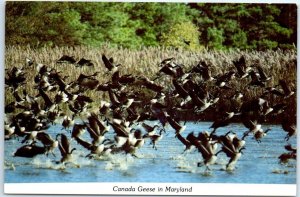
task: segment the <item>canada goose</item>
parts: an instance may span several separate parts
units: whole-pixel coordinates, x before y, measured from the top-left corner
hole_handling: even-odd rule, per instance
[[[136,139],[136,144],[135,142],[134,147],[139,148],[140,148],[144,145],[145,141],[142,135],[142,134],[141,130],[137,129],[136,131],[135,129],[134,136]]]
[[[155,92],[159,93],[163,92],[164,87],[157,84],[152,80],[149,79],[143,76],[136,78],[138,79],[135,83],[144,87]]]
[[[202,100],[196,95],[195,96],[193,92],[192,94],[189,95],[194,95],[190,97],[193,99],[191,100],[196,101],[196,106],[194,106],[194,112],[198,114],[203,112],[215,103],[218,100],[214,100],[206,99],[206,98]]]
[[[113,63],[113,59],[112,58],[108,59],[107,58],[103,53],[102,56],[102,60],[106,68],[113,73],[117,71],[118,67],[122,64],[118,64],[114,65]]]
[[[251,111],[259,113],[263,111],[264,107],[267,107],[268,109],[268,101],[265,99],[261,97],[257,97],[259,98],[254,98],[248,101],[244,102],[243,103],[241,107],[241,112],[244,113],[251,112]]]
[[[233,61],[233,63],[237,70],[237,77],[242,78],[243,78],[247,77],[249,73],[250,67],[247,67],[245,57],[243,56],[241,56],[239,60],[237,60]]]
[[[60,136],[61,136],[61,139],[58,145],[61,155],[61,158],[59,163],[61,163],[66,164],[66,163],[71,161],[72,159],[72,154],[75,149],[76,151],[76,148],[74,148],[70,150],[70,143],[66,135],[64,134],[58,134],[57,137]]]
[[[90,153],[87,155],[85,156],[91,158],[96,155],[96,156],[100,156],[103,153],[104,149],[104,144],[101,144],[97,145],[87,142],[84,140],[83,140],[79,137],[75,137],[76,142],[88,150],[90,150]]]
[[[73,114],[71,119],[69,116],[65,115],[64,115],[62,124],[63,128],[61,128],[66,130],[72,126],[73,126],[75,121],[74,120],[74,116]]]
[[[26,142],[28,144],[30,144],[36,141],[36,136],[37,138],[38,133],[43,132],[45,131],[28,131],[30,132],[23,132],[27,134],[26,135],[25,137],[21,142],[21,143],[25,143]]]
[[[55,140],[53,140],[49,134],[44,132],[39,132],[41,133],[38,133],[36,138],[40,141],[41,141],[44,146],[46,149],[46,155],[48,156],[49,151],[54,156],[55,156],[54,152],[53,152],[56,147],[57,149],[59,142],[58,144],[57,136]]]
[[[206,170],[210,170],[209,166],[215,163],[217,159],[217,157],[215,153],[214,143],[210,143],[209,141],[204,142],[199,140],[197,137],[195,137],[193,132],[192,132],[188,134],[186,138],[190,143],[196,147],[201,154],[203,159],[203,163],[200,162],[196,165],[199,167],[203,165],[203,164],[206,166]]]
[[[226,170],[231,170],[235,167],[233,165],[236,163],[241,156],[242,154],[242,150],[246,149],[245,148],[243,145],[241,148],[234,146],[232,138],[226,138],[224,137],[222,141],[222,149],[218,152],[216,154],[217,156],[220,152],[224,152],[226,155],[226,156],[230,158],[230,159],[226,165]]]
[[[64,55],[55,62],[60,63],[69,63],[73,64],[77,61],[73,58],[75,57],[73,56]]]
[[[181,125],[176,121],[169,115],[165,112],[165,115],[168,122],[175,131],[175,135],[179,134],[184,131],[186,127],[185,125]]]
[[[227,118],[224,119],[223,117],[220,118],[214,121],[212,125],[209,127],[214,129],[213,130],[211,133],[214,134],[218,128],[223,127],[224,127],[228,126],[231,122],[231,120]]]
[[[21,126],[20,125],[18,121],[14,118],[13,118],[11,122],[10,127],[15,127],[14,130],[14,134],[18,137],[24,137],[26,135],[25,131],[25,127]]]
[[[118,122],[115,118],[112,122],[109,122],[109,123],[112,127],[113,128],[115,133],[116,133],[116,137],[117,136],[128,138],[128,137],[130,130],[129,128],[125,128],[127,127],[121,124],[122,122],[123,121]]]
[[[99,110],[100,116],[104,117],[109,113],[110,109],[110,103],[102,100],[101,102],[100,100],[100,105]]]
[[[15,129],[16,127],[12,125],[14,124],[9,124],[5,123],[4,127],[5,131],[5,140],[9,140],[14,134],[15,133]]]
[[[52,101],[51,100],[49,96],[45,93],[45,91],[40,88],[38,88],[39,93],[39,97],[40,95],[43,99],[46,107],[45,106],[45,110],[52,108],[54,106],[54,102]]]
[[[288,144],[283,147],[288,151],[292,152],[293,153],[297,153],[297,148],[296,147],[292,147],[292,145],[290,144]]]
[[[19,91],[15,91],[14,90],[13,95],[15,99],[15,101],[17,104],[21,104],[25,102],[25,98],[21,98],[21,97],[18,92]]]
[[[136,81],[136,77],[135,77],[130,74],[126,75],[123,75],[119,77],[118,82],[122,85],[126,85],[134,83]]]
[[[15,157],[24,157],[31,158],[36,156],[40,154],[44,154],[46,152],[46,148],[44,147],[38,146],[34,144],[28,144],[30,145],[26,145],[19,147],[21,148],[18,148],[14,154]]]
[[[56,84],[59,86],[59,90],[63,92],[65,92],[69,87],[70,89],[70,84],[66,84],[66,83],[60,75],[56,72],[52,73],[51,72],[51,76],[54,81],[55,79]]]
[[[251,70],[249,73],[251,78],[251,82],[247,85],[249,86],[258,87],[264,88],[265,86],[264,82],[260,80],[259,76],[258,72],[257,74],[254,70]]]
[[[272,77],[267,76],[263,69],[260,65],[256,65],[254,66],[258,69],[259,77],[260,81],[265,82],[269,81],[271,78]]]
[[[265,90],[262,95],[265,96],[269,94],[270,94],[281,97],[285,96],[285,94],[279,90],[277,89],[275,88],[277,87],[266,87]]]
[[[102,135],[102,136],[109,131],[110,127],[109,126],[105,126],[104,122],[103,122],[98,118],[97,114],[93,113],[91,113],[88,117],[89,125],[94,132],[98,135]]]
[[[183,153],[191,149],[193,145],[192,145],[190,141],[189,141],[185,138],[179,133],[177,134],[176,135],[176,136],[180,141],[184,146],[185,144],[185,151],[184,149]]]
[[[98,130],[91,127],[94,125],[89,124],[85,124],[88,132],[90,136],[93,140],[92,143],[93,145],[100,144],[104,141],[105,138],[103,134],[98,131],[96,131]]]
[[[176,78],[177,73],[176,75],[176,73],[175,66],[174,66],[170,64],[164,64],[158,72],[157,77],[152,80],[155,81],[162,76],[164,75],[162,74],[167,75],[173,77],[171,78]]]
[[[281,124],[284,131],[287,132],[286,136],[285,138],[287,142],[290,138],[291,137],[295,135],[296,135],[297,132],[295,123],[293,123],[293,121],[289,118],[285,116],[282,120],[282,123]]]
[[[242,150],[246,148],[244,147],[242,147],[242,148],[237,151],[239,152],[233,152],[229,150],[227,151],[227,149],[225,149],[227,152],[227,155],[229,152],[230,156],[230,159],[226,165],[226,169],[229,170],[231,169],[229,168],[233,166],[231,165],[235,165],[236,163],[240,158],[243,153]]]
[[[34,64],[34,60],[33,60],[30,58],[27,57],[25,58],[26,66],[30,67]]]
[[[285,80],[281,79],[280,81],[279,79],[279,84],[280,84],[284,92],[285,98],[287,98],[293,95],[295,92],[291,90],[290,86],[288,86]]]
[[[201,61],[189,71],[192,73],[199,73],[204,81],[211,81],[215,79],[211,76],[211,70],[208,68],[210,68],[205,61]]]
[[[86,58],[82,58],[75,64],[80,67],[87,66],[89,67],[94,66],[94,65],[91,60],[85,59]]]
[[[162,66],[166,64],[168,64],[172,63],[175,59],[174,57],[169,57],[171,58],[167,58],[161,61],[159,66],[161,67]]]
[[[262,138],[265,136],[266,136],[266,134],[272,129],[268,128],[267,130],[263,131],[263,129],[260,129],[254,133],[254,137],[257,142],[260,143]]]
[[[37,86],[35,87],[37,88],[41,88],[43,90],[49,92],[47,91],[52,91],[56,90],[56,86],[55,88],[54,83],[50,82],[48,76],[43,75],[38,82]]]
[[[87,89],[92,90],[96,89],[98,86],[99,85],[99,81],[97,79],[90,77],[81,77],[83,76],[82,74],[78,77],[77,81],[77,85],[78,84],[80,89],[83,90]]]
[[[287,105],[283,103],[278,103],[272,106],[273,109],[272,114],[276,116],[277,115],[278,115],[282,113],[287,109]]]
[[[71,134],[72,139],[73,138],[81,136],[85,131],[86,126],[85,124],[81,124],[75,123],[77,124],[74,124]]]
[[[56,104],[65,103],[69,101],[69,96],[63,91],[58,91],[56,95],[55,96],[55,101],[54,101]]]
[[[162,132],[163,130],[162,128],[159,132],[159,134],[155,134],[149,135],[149,133],[146,134],[142,137],[145,138],[150,138],[151,142],[149,143],[152,144],[154,149],[157,150],[156,144],[163,138]]]
[[[149,135],[153,135],[155,132],[155,128],[160,127],[156,124],[153,126],[151,126],[147,124],[144,122],[143,121],[142,125],[145,130],[148,134]]]
[[[179,96],[185,100],[187,100],[185,99],[189,100],[191,99],[187,90],[176,81],[178,80],[173,79],[172,82],[175,88],[175,89]]]
[[[215,84],[216,84],[217,87],[225,89],[231,89],[231,87],[229,87],[226,83],[232,80],[235,76],[235,72],[233,71],[229,71],[222,75],[217,77],[216,80]]]
[[[244,135],[246,135],[250,133],[256,134],[255,133],[259,130],[260,130],[262,125],[261,124],[257,124],[257,121],[255,121],[243,119],[243,123],[245,127],[249,129],[249,130],[244,133]]]
[[[280,163],[284,163],[282,164],[288,163],[290,159],[292,159],[296,160],[297,154],[295,153],[285,153],[281,154],[278,158],[280,161]]]
[[[246,136],[244,134],[243,137],[240,139],[235,135],[232,140],[232,144],[233,144],[236,150],[239,150],[244,147],[246,143],[244,139],[245,139]]]
[[[227,148],[234,152],[238,151],[240,149],[237,149],[237,148],[233,142],[233,140],[236,136],[236,134],[231,131],[228,131],[225,135],[221,135],[218,137],[218,141],[222,146],[223,147]],[[232,135],[229,135],[230,134]]]
[[[8,87],[13,89],[13,91],[16,91],[21,85],[25,83],[26,80],[25,73],[22,69],[15,67],[13,67],[10,72],[7,73],[7,77],[5,77],[5,85],[9,86]]]

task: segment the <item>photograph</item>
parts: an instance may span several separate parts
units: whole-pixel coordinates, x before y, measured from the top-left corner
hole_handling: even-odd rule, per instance
[[[189,1],[179,2],[45,1],[5,1],[5,16],[4,131],[4,194],[34,194],[127,195],[247,195],[296,196],[297,157],[297,7],[297,3],[248,3],[228,2],[220,3]]]

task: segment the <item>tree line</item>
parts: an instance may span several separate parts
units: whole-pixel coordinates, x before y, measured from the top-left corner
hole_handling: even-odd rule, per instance
[[[161,46],[196,50],[204,48],[211,49],[229,49],[233,48],[261,50],[283,48],[294,48],[297,40],[297,9],[296,4],[257,4],[235,3],[172,3],[150,2],[61,2],[19,2],[7,1],[6,6],[6,32],[5,41],[7,45],[29,45],[33,47],[52,46],[69,46],[84,45],[98,47],[108,44],[117,47],[123,47],[137,49],[142,46]]]

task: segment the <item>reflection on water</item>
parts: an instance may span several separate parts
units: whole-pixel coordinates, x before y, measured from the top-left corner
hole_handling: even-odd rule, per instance
[[[129,155],[120,154],[110,155],[93,159],[84,158],[88,153],[75,142],[71,140],[71,146],[78,148],[74,153],[74,164],[63,165],[54,163],[60,159],[59,151],[55,150],[56,157],[50,154],[47,158],[45,155],[40,155],[32,159],[16,157],[12,156],[16,149],[21,144],[17,139],[8,141],[5,141],[5,183],[11,183],[30,182],[34,183],[43,182],[49,183],[54,182],[170,182],[221,183],[251,183],[292,184],[296,184],[296,161],[291,161],[285,165],[279,164],[278,156],[285,151],[284,147],[287,143],[284,139],[286,133],[282,130],[281,126],[273,125],[264,125],[263,128],[272,128],[268,135],[263,138],[261,143],[258,143],[250,136],[246,138],[246,148],[237,163],[235,171],[227,171],[225,170],[228,159],[224,153],[220,153],[216,163],[210,167],[212,171],[206,171],[204,166],[198,168],[196,163],[201,162],[202,158],[200,154],[195,150],[183,153],[185,148],[174,136],[174,130],[168,129],[162,140],[158,142],[157,146],[158,150],[154,150],[147,140],[145,144],[137,153],[138,159]],[[186,129],[183,133],[183,137],[192,131],[196,133],[208,129],[211,124],[210,122],[193,123],[189,122]],[[240,138],[245,131],[245,126],[238,124],[233,124],[225,128],[221,128],[217,130],[217,134],[223,134],[229,130],[234,130]],[[53,136],[57,133],[61,132],[61,127],[58,125],[50,128],[49,133],[52,132]],[[296,147],[296,138],[292,137],[289,142]]]

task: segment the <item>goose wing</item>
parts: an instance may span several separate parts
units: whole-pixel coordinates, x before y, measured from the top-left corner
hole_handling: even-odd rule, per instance
[[[102,59],[104,64],[106,68],[110,71],[112,70],[114,66],[111,62],[111,60],[110,62],[104,54],[102,54]]]
[[[85,148],[89,150],[92,150],[92,144],[89,143],[83,140],[79,137],[75,137],[75,139],[77,142],[79,144]]]
[[[189,95],[189,93],[177,82],[174,78],[172,81],[175,88],[178,94],[184,99],[186,99]]]
[[[64,150],[64,151],[66,154],[69,153],[70,149],[69,151],[70,145],[69,141],[66,135],[65,134],[61,134],[61,143],[62,147]]]
[[[86,125],[87,130],[90,135],[91,138],[95,140],[97,140],[100,135],[98,135],[98,133],[88,125]]]
[[[176,130],[176,133],[180,133],[181,131],[185,129],[185,126],[182,126],[176,121],[168,115],[166,116],[167,120],[171,126],[172,128]]]
[[[147,124],[143,122],[142,125],[144,129],[145,129],[147,133],[151,132],[155,129],[154,128]]]
[[[38,134],[37,132],[37,136],[36,138],[41,141],[44,145],[44,146],[48,146],[53,144],[54,142],[54,141],[48,133],[43,132],[39,132]]]
[[[123,126],[119,124],[114,123],[110,123],[115,132],[117,136],[126,137],[128,137],[128,133],[126,131],[124,127],[123,129]]]
[[[289,95],[291,92],[290,88],[288,86],[285,80],[281,79],[280,81],[279,79],[279,83],[283,90],[285,94],[285,95]]]
[[[181,134],[177,134],[176,136],[187,148],[191,146],[193,144],[189,143],[191,142],[189,141],[182,136]]]

